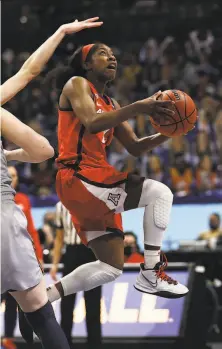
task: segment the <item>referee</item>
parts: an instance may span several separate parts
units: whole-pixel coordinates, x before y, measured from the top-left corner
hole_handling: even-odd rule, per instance
[[[68,274],[83,264],[95,261],[96,259],[92,251],[84,245],[76,232],[72,222],[71,217],[67,209],[60,202],[56,206],[56,236],[53,253],[53,265],[50,271],[50,274],[54,281],[56,281],[56,275],[58,268],[58,264],[61,258],[64,242],[66,246],[66,251],[64,255],[64,263],[63,276]],[[86,321],[88,336],[88,349],[95,349],[100,348],[101,342],[100,306],[101,292],[101,286],[84,293],[86,309]],[[61,326],[71,346],[72,340],[73,312],[75,303],[76,293],[62,298],[61,303]]]

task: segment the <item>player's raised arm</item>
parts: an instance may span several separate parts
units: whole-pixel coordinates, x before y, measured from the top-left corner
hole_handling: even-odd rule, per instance
[[[42,70],[44,66],[53,54],[55,50],[66,35],[75,33],[84,29],[97,27],[101,26],[104,22],[98,22],[99,17],[95,17],[79,22],[76,19],[74,22],[62,25],[59,29],[40,46],[28,59],[23,65],[19,71],[19,72],[9,79],[1,86],[0,95],[1,105],[5,104],[9,100],[16,94],[21,90],[34,78],[39,75]]]
[[[10,151],[5,151],[6,158],[8,161],[15,160],[23,162],[27,162],[36,163],[42,162],[54,156],[54,150],[46,138],[42,136],[16,118],[16,117],[9,112],[3,108],[1,108],[1,132],[2,136],[13,143],[22,148]]]

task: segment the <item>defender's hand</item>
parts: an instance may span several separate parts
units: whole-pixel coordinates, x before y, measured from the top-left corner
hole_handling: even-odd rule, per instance
[[[94,17],[80,22],[76,19],[74,22],[62,25],[60,28],[65,34],[72,34],[80,31],[84,29],[88,29],[98,27],[100,27],[103,23],[102,21],[98,21],[99,17]]]

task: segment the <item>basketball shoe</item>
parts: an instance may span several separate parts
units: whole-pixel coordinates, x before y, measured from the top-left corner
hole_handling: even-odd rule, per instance
[[[169,277],[164,271],[167,266],[167,261],[165,256],[163,255],[164,260],[157,263],[153,269],[145,269],[144,264],[141,264],[141,269],[134,286],[138,291],[158,296],[165,298],[177,298],[184,297],[189,291],[187,287],[181,284],[177,281]]]

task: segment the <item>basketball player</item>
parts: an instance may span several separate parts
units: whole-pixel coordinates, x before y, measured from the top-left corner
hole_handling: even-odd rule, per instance
[[[59,153],[57,163],[59,168],[56,181],[57,192],[61,201],[71,214],[74,225],[83,242],[92,249],[98,260],[81,266],[55,284],[48,288],[49,301],[53,301],[59,298],[82,290],[86,291],[114,280],[122,274],[124,259],[124,249],[121,212],[139,207],[144,207],[144,251],[145,263],[141,265],[141,270],[134,287],[142,292],[169,298],[178,298],[187,294],[188,289],[177,281],[172,279],[164,272],[167,262],[160,257],[160,249],[165,231],[169,221],[173,198],[170,189],[162,183],[123,172],[119,172],[108,163],[106,157],[106,146],[110,144],[114,134],[131,155],[138,156],[166,141],[167,137],[160,134],[138,139],[127,121],[138,113],[146,113],[153,116],[154,120],[174,115],[172,108],[172,101],[158,101],[161,91],[151,97],[121,108],[117,102],[106,95],[105,91],[106,85],[116,77],[117,61],[111,49],[106,45],[97,43],[84,46],[78,49],[71,58],[67,67],[56,69],[49,74],[49,79],[54,79],[60,93],[58,131]]]
[[[58,324],[55,317],[51,304],[49,303],[41,270],[34,251],[31,238],[27,231],[27,222],[21,209],[16,205],[14,200],[15,192],[11,185],[11,179],[9,176],[7,168],[7,160],[15,160],[25,162],[42,162],[54,155],[54,151],[46,139],[21,122],[5,109],[1,108],[1,133],[3,137],[21,148],[11,151],[4,152],[1,143],[1,258],[1,293],[9,292],[16,300],[25,313],[27,318],[33,329],[41,341],[44,348],[57,349],[68,349],[69,346],[65,336]],[[44,65],[48,60],[66,34],[76,32],[85,28],[100,26],[102,22],[94,22],[99,18],[94,18],[81,22],[75,22],[61,26],[25,63],[18,73],[7,81],[1,87],[1,103],[3,104],[13,97],[16,93],[26,86],[30,80],[40,73]]]
[[[19,184],[19,179],[17,169],[13,166],[8,166],[8,171],[12,181],[11,186],[16,190],[16,194],[14,198],[15,202],[22,210],[27,220],[27,230],[32,238],[35,249],[36,255],[41,264],[43,263],[43,256],[42,249],[39,238],[37,230],[35,228],[31,211],[31,204],[29,198],[26,194],[17,191]],[[16,348],[13,340],[17,317],[17,304],[15,300],[9,292],[5,296],[5,336],[2,340],[3,347],[8,349],[12,349]]]

